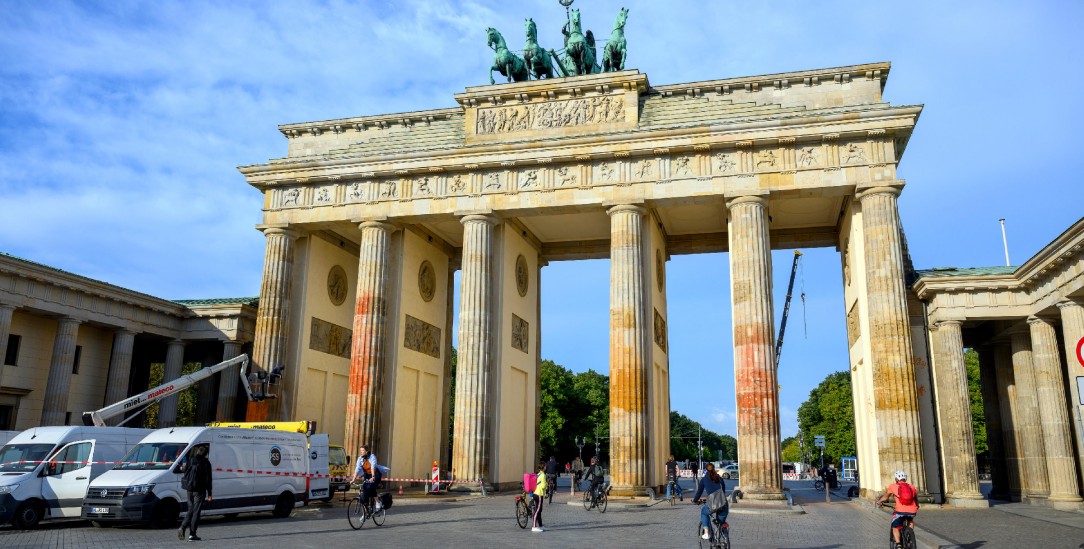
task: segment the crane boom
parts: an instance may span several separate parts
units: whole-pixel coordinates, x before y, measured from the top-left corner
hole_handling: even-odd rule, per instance
[[[197,371],[174,380],[169,380],[159,386],[109,405],[95,411],[83,413],[83,423],[88,426],[106,426],[106,421],[114,417],[129,412],[138,411],[162,399],[175,394],[196,384],[200,381],[237,364],[241,364],[240,373],[242,383],[246,388],[246,393],[248,385],[247,374],[248,355],[243,354],[207,368],[203,368]]]
[[[776,343],[775,356],[775,365],[777,369],[779,364],[781,351],[783,343],[783,337],[785,332],[789,311],[795,277],[799,260],[802,255],[800,251],[795,250],[788,286],[780,327],[779,335]]]

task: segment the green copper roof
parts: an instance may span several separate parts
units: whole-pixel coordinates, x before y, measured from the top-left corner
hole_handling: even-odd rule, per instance
[[[950,277],[973,276],[983,276],[1006,275],[1012,274],[1019,268],[1016,266],[994,266],[992,267],[958,268],[956,267],[939,267],[931,269],[917,271],[919,278],[933,278]]]
[[[176,303],[188,306],[229,305],[233,304],[248,305],[256,307],[258,304],[258,297],[238,297],[236,298],[221,298],[201,299],[179,300],[172,300]]]

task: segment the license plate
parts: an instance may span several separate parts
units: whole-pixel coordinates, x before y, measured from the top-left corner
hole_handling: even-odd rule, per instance
[[[109,512],[109,508],[107,507],[92,507],[92,511],[91,512],[95,514],[108,514]]]

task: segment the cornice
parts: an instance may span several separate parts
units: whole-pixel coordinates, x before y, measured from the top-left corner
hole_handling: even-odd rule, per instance
[[[362,132],[375,128],[383,129],[395,126],[409,127],[415,125],[428,125],[435,121],[448,119],[454,116],[463,114],[462,108],[448,108],[365,116],[330,120],[285,124],[278,126],[279,131],[288,138],[296,138],[305,133],[317,136],[327,133],[342,133],[348,130]]]
[[[688,94],[697,95],[705,91],[724,93],[732,89],[745,89],[749,91],[772,88],[780,89],[795,86],[813,86],[825,83],[845,84],[859,78],[871,80],[879,80],[882,92],[891,68],[891,62],[879,62],[875,63],[829,68],[712,80],[657,86],[652,87],[651,91],[666,95]]]

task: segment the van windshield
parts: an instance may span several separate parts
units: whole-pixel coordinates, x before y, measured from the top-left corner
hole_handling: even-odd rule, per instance
[[[329,465],[334,466],[343,466],[347,465],[347,461],[345,451],[342,447],[332,447],[329,452]]]
[[[146,470],[167,469],[178,459],[187,447],[187,443],[163,442],[154,443],[140,443],[133,448],[114,469],[125,470]]]
[[[29,472],[34,470],[40,462],[45,460],[55,447],[55,444],[9,444],[0,448],[0,472]]]

